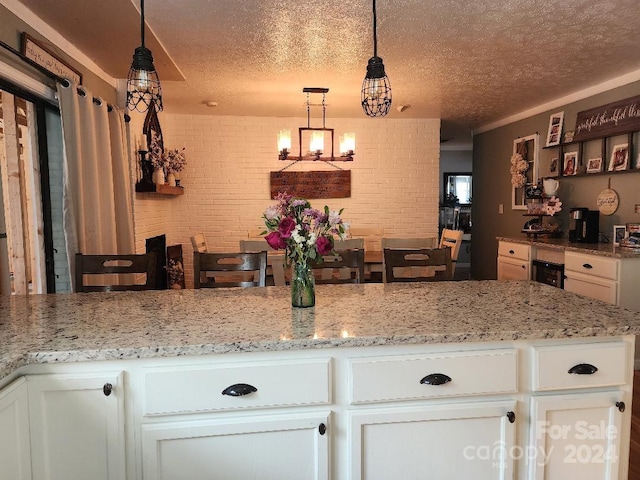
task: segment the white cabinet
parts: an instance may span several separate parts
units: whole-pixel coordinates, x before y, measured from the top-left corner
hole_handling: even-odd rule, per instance
[[[31,433],[31,448],[33,480],[121,480],[125,478],[124,394],[122,372],[91,375],[51,374],[27,376]]]
[[[351,480],[386,480],[395,478],[416,479],[426,478],[443,479],[464,479],[503,480],[513,478],[513,454],[515,423],[515,401],[502,402],[480,402],[469,404],[392,408],[358,411],[350,414],[350,437]]]
[[[305,415],[281,414],[250,416],[243,415],[221,418],[210,416],[204,420],[159,423],[142,425],[143,467],[143,479],[148,480],[245,480],[249,479],[272,480],[294,479],[299,480],[329,480],[329,413],[310,413]]]
[[[500,241],[498,246],[497,269],[497,280],[529,280],[531,277],[531,248],[529,245]]]
[[[564,289],[568,291],[617,305],[618,303],[618,293],[620,263],[620,259],[609,258],[573,252],[565,252],[565,277]]]
[[[0,391],[0,480],[26,480],[31,479],[31,465],[27,387],[25,379],[20,378]]]
[[[543,397],[533,397],[532,402],[532,424],[530,444],[535,447],[535,453],[529,461],[530,471],[529,480],[564,480],[569,479],[592,480],[616,480],[620,479],[621,461],[627,456],[620,457],[622,430],[623,406],[624,398],[621,392],[554,395]]]
[[[211,479],[228,480],[265,479],[328,480],[330,476],[329,454],[331,430],[329,405],[331,401],[331,359],[326,357],[318,359],[267,360],[229,363],[222,361],[213,361],[209,364],[145,368],[141,375],[143,392],[141,432],[144,480],[190,480]],[[317,410],[324,404],[324,410]]]

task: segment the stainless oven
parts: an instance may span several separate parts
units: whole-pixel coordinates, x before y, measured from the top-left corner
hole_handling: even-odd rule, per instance
[[[534,260],[532,263],[532,277],[535,281],[561,288],[564,288],[564,265],[556,263],[540,260]]]

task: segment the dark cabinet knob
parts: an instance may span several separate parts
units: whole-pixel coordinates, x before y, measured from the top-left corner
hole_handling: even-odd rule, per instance
[[[514,250],[509,250],[509,254],[513,254],[511,255],[515,254],[515,251]]]
[[[594,267],[590,264],[586,263],[584,265],[583,263],[583,268],[587,269],[591,269]]]
[[[568,373],[572,374],[585,375],[589,375],[593,374],[598,371],[597,367],[594,366],[590,364],[579,364],[572,367],[572,368],[568,370]]]
[[[442,385],[451,382],[452,378],[444,374],[438,373],[433,373],[423,377],[420,381],[421,384],[430,385]]]
[[[620,401],[621,402],[616,402],[616,406],[620,412],[624,412],[626,408],[626,406],[624,402]]]
[[[321,423],[318,428],[320,435],[325,435],[327,428],[325,424],[323,423]]]
[[[512,411],[508,411],[506,415],[509,422],[513,424],[515,421],[516,417],[514,412]]]
[[[110,396],[110,395],[112,392],[113,388],[112,384],[108,383],[106,383],[103,385],[103,389],[102,389],[105,396]]]
[[[225,388],[222,392],[223,395],[233,396],[235,397],[248,395],[252,393],[257,392],[257,388],[249,384],[242,383],[238,383]]]

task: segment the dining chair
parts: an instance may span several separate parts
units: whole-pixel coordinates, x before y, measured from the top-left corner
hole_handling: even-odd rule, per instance
[[[194,272],[194,288],[256,287],[266,285],[267,252],[244,253],[206,253],[194,252],[193,264]],[[202,280],[202,274],[206,275],[206,280]],[[257,279],[254,277],[257,272]]]
[[[316,284],[364,283],[365,274],[364,269],[364,248],[357,249],[335,250],[335,255],[329,255],[323,256],[323,262],[313,265],[314,273],[320,270],[320,275],[315,278]]]
[[[443,248],[448,247],[451,249],[451,254],[453,273],[455,273],[455,269],[462,241],[462,237],[464,232],[461,230],[453,230],[444,228],[442,232],[440,239],[439,248]]]
[[[450,248],[414,249],[394,249],[384,248],[385,282],[420,282],[446,280],[453,280],[453,272]],[[443,267],[442,269],[432,268],[433,276],[419,275],[415,275],[411,269],[407,269],[407,267]],[[396,270],[398,268],[404,269],[402,274],[397,274]]]
[[[84,255],[78,252],[75,257],[75,292],[97,292],[156,289],[156,252],[151,252],[143,254]],[[141,274],[147,274],[144,283],[138,283],[137,281]]]
[[[437,248],[438,244],[438,239],[435,235],[434,237],[416,237],[412,238],[408,237],[382,237],[381,242],[382,250],[389,248],[392,249],[414,249]],[[404,274],[402,275],[415,277],[426,276],[433,270],[415,267],[413,268],[406,268]],[[386,283],[386,271],[384,259],[384,255],[382,255],[382,264],[381,268],[382,274],[382,281]],[[396,270],[397,275],[402,272],[400,269]]]
[[[199,233],[191,237],[191,241],[193,248],[194,252],[204,253],[208,251],[208,249],[205,237],[203,233]]]
[[[240,240],[240,251],[244,253],[251,252],[258,252],[267,251],[267,276],[270,273],[273,278],[273,284],[276,286],[284,286],[286,285],[284,264],[285,258],[284,252],[275,250],[263,239],[255,240],[252,239],[248,240]]]

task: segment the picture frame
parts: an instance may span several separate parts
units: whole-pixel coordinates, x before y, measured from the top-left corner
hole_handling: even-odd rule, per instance
[[[612,150],[609,164],[608,171],[621,171],[626,170],[628,165],[629,159],[629,153],[628,144],[622,144],[614,145]]]
[[[563,142],[564,143],[569,143],[573,142],[575,131],[571,130],[564,133]]]
[[[558,145],[561,143],[562,129],[563,125],[564,111],[552,114],[550,118],[546,145],[546,147]]]
[[[595,157],[597,158],[592,158],[588,159],[587,164],[587,173],[597,173],[601,172],[602,168],[602,158],[600,157]]]
[[[559,173],[558,172],[558,165],[559,161],[558,157],[555,157],[550,160],[550,165],[549,169],[550,173],[555,174]]]
[[[614,225],[613,228],[613,245],[615,246],[619,246],[621,241],[625,239],[627,236],[627,232],[626,225]]]
[[[578,151],[574,151],[572,152],[567,152],[564,154],[563,173],[562,171],[563,176],[575,175],[577,171]]]

